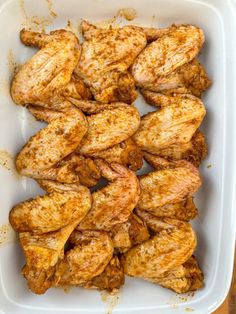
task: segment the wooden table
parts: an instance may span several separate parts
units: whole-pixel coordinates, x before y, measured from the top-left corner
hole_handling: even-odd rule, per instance
[[[222,306],[217,309],[213,314],[236,314],[236,256],[235,254],[234,267],[234,271],[231,286],[229,293],[226,299],[222,305]]]

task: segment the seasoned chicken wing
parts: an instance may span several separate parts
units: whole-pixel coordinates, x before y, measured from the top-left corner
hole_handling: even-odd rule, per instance
[[[103,272],[99,275],[93,278],[89,281],[83,284],[83,287],[88,288],[95,288],[99,290],[108,290],[109,292],[113,292],[120,288],[123,284],[124,286],[125,278],[123,268],[117,256],[114,256],[105,268]]]
[[[186,262],[179,266],[178,266],[170,271],[164,273],[159,277],[148,279],[147,280],[151,281],[160,285],[164,287],[172,290],[178,293],[185,293],[190,291],[194,291],[200,289],[203,285],[203,278],[204,280],[203,274],[199,267],[197,262],[194,256],[191,256]]]
[[[170,270],[169,270],[157,275],[158,276],[145,277],[145,279],[161,285],[165,287],[173,290],[178,293],[184,293],[184,292],[196,290],[202,287],[203,283],[203,275],[201,271],[198,266],[196,259],[192,256],[183,263],[183,264],[176,266]],[[139,216],[143,219],[152,232],[156,232],[159,236],[163,228],[168,230],[167,224],[165,226],[166,221],[156,217],[146,212],[138,210],[137,212]],[[175,257],[178,259],[178,256]],[[170,220],[167,221],[170,222]],[[177,222],[177,220],[174,221]]]
[[[134,171],[136,171],[142,167],[143,161],[142,163],[143,154],[141,150],[135,143],[131,138],[130,138],[112,147],[105,150],[90,154],[93,158],[99,158],[103,159],[109,163],[118,163],[127,167]]]
[[[140,122],[140,117],[137,109],[133,106],[128,105],[124,103],[100,104],[95,102],[87,101],[78,101],[71,99],[74,105],[75,105],[83,111],[91,115],[87,117],[88,123],[88,131],[79,148],[79,152],[84,155],[91,155],[97,152],[105,150],[113,146],[126,140],[136,132],[139,126]]]
[[[84,157],[75,152],[66,157],[59,162],[53,167],[45,170],[41,172],[38,178],[46,180],[52,180],[60,182],[69,184],[73,183],[80,184],[90,187],[96,185],[100,178],[100,173],[99,169],[91,158]]]
[[[199,167],[202,160],[206,157],[207,153],[207,145],[205,139],[203,135],[200,131],[196,131],[191,140],[192,141],[182,144],[174,144],[167,147],[158,151],[155,151],[155,155],[144,151],[144,158],[152,167],[160,169],[160,157],[166,159],[167,163],[172,160],[176,161],[177,160],[186,160],[192,163],[194,166]]]
[[[151,172],[146,175],[140,176],[139,178],[141,190],[141,194],[138,203],[136,207],[141,210],[154,211],[158,208],[166,205],[167,204],[174,204],[183,201],[187,198],[191,197],[198,189],[201,185],[201,180],[199,172],[192,164],[186,161],[179,161],[172,168],[156,171]]]
[[[78,147],[88,128],[86,118],[78,108],[70,107],[63,111],[57,112],[49,111],[47,118],[49,125],[30,138],[30,139],[19,153],[16,159],[16,167],[20,174],[40,179],[48,178],[48,172],[52,171],[51,168],[56,168],[57,163],[70,154]],[[57,171],[56,169],[56,176],[58,179]],[[64,176],[67,183],[67,180],[65,174]]]
[[[196,246],[196,236],[190,224],[177,220],[166,218],[161,219],[155,218],[155,232],[158,232],[150,239],[132,248],[124,254],[122,260],[124,268],[125,274],[132,276],[141,277],[148,280],[159,277],[164,273],[173,269],[183,264],[190,258],[194,251]]]
[[[100,169],[102,176],[111,182],[110,184],[92,193],[92,207],[89,212],[77,227],[78,230],[86,230],[90,229],[97,230],[104,230],[108,231],[112,229],[114,225],[122,223],[128,220],[129,217],[137,203],[140,193],[140,189],[138,180],[134,172],[118,164],[111,164],[110,166],[105,162],[101,160],[97,160],[96,162]]]
[[[137,215],[143,219],[147,219],[148,215],[152,214],[153,215],[160,218],[168,217],[169,218],[174,218],[179,220],[188,221],[195,218],[197,216],[198,212],[198,211],[192,197],[191,197],[180,202],[172,204],[173,203],[167,203],[166,205],[158,207],[148,208],[148,212],[141,210],[136,210]]]
[[[26,260],[26,265],[23,267],[22,272],[28,283],[29,288],[36,294],[43,294],[52,285],[54,280],[55,266],[57,264],[58,260],[63,258],[64,252],[64,246],[67,240],[74,229],[77,223],[77,222],[69,225],[57,231],[40,235],[35,235],[28,232],[24,232],[19,234],[21,246],[22,246]]]
[[[207,74],[204,68],[197,59],[193,59],[192,61],[181,66],[166,76],[160,77],[157,82],[152,82],[148,84],[148,83],[143,86],[142,93],[145,97],[146,101],[149,98],[155,97],[155,95],[148,91],[159,92],[170,95],[173,94],[192,94],[198,97],[201,97],[202,93],[210,86],[211,82],[207,75]]]
[[[56,191],[43,196],[38,196],[34,199],[25,201],[17,205],[12,208],[9,216],[9,220],[13,228],[18,232],[30,232],[40,234],[58,230],[67,225],[77,221],[77,225],[85,216],[91,207],[91,195],[89,189],[83,186],[79,186],[77,191]]]
[[[138,56],[132,66],[132,74],[138,86],[145,87],[146,84],[157,84],[161,83],[163,77],[168,75],[179,67],[193,60],[198,53],[204,41],[204,35],[201,29],[191,25],[181,25],[174,27],[165,35],[159,38],[146,47]]]
[[[133,246],[143,242],[147,240],[150,236],[145,223],[136,215],[132,213],[127,221],[121,224],[118,224],[113,227],[109,233],[112,239],[114,248],[119,252],[124,252],[131,248]]]
[[[98,168],[95,164],[92,159],[79,155],[79,153],[74,152],[58,162],[56,165],[42,171],[36,176],[42,180],[55,180],[59,182],[66,183],[74,183],[81,184],[87,186],[92,186],[96,185],[100,177],[100,173]],[[28,108],[35,118],[42,121],[47,121],[48,123],[52,120],[59,118],[62,114],[66,114],[67,108],[62,111],[54,111],[46,108],[42,108],[38,106],[29,106]]]
[[[112,242],[110,238],[106,232],[100,231],[83,231],[85,232],[74,231],[69,239],[70,243],[74,244],[74,248],[67,251],[63,260],[59,261],[55,274],[54,286],[75,285],[80,285],[87,282],[93,278],[101,274],[104,270],[107,265],[110,261],[112,257],[113,251],[113,247]]]
[[[163,106],[159,111],[151,112],[141,118],[141,123],[138,130],[133,137],[138,146],[143,150],[154,154],[158,153],[162,149],[169,147],[171,145],[181,145],[190,142],[194,134],[200,125],[205,115],[206,111],[204,105],[199,98],[189,95],[166,96],[158,93],[158,105]]]
[[[90,87],[93,94],[96,100],[105,103],[115,102],[119,101],[128,103],[132,103],[136,99],[137,95],[135,88],[134,80],[127,70],[131,65],[136,57],[146,45],[146,38],[145,34],[142,30],[128,26],[113,29],[109,28],[108,30],[98,28],[91,24],[85,21],[83,21],[81,25],[82,32],[85,38],[82,47],[81,57],[75,71],[76,74],[84,79],[86,84]]]
[[[63,30],[59,30],[52,32],[48,35],[41,33],[37,33],[25,30],[22,30],[20,34],[21,40],[24,43],[29,46],[35,46],[41,48],[32,58],[23,65],[13,79],[11,89],[11,94],[15,103],[22,105],[31,104],[35,104],[51,108],[61,108],[60,103],[68,96],[78,98],[90,98],[90,93],[84,85],[81,79],[72,78],[72,74],[79,60],[81,52],[81,48],[77,37],[71,32]]]

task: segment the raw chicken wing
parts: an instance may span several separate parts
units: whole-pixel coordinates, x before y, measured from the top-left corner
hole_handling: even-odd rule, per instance
[[[42,235],[34,235],[28,232],[24,232],[19,234],[20,240],[24,253],[26,260],[26,265],[23,267],[22,272],[28,283],[29,288],[36,294],[43,294],[46,290],[52,286],[54,278],[55,268],[56,263],[57,264],[58,260],[63,258],[64,252],[64,246],[67,240],[74,229],[77,223],[77,222],[65,227],[59,230],[50,233],[46,233]]]
[[[156,171],[151,172],[145,175],[139,177],[140,182],[141,194],[138,203],[136,207],[141,210],[154,211],[158,208],[166,205],[167,204],[173,204],[181,202],[190,197],[196,192],[201,185],[201,180],[199,172],[192,164],[186,161],[179,161],[172,168]]]
[[[181,26],[172,27],[172,30],[147,46],[138,56],[132,66],[132,74],[138,86],[145,87],[146,84],[150,85],[153,84],[161,84],[162,78],[168,75],[179,67],[193,60],[200,50],[204,41],[204,35],[201,29],[190,25],[179,25]]]
[[[93,278],[89,281],[84,284],[83,283],[83,287],[88,288],[95,288],[99,290],[107,290],[110,292],[114,292],[118,289],[123,285],[124,285],[125,279],[123,268],[117,256],[113,256],[113,257],[104,270],[101,274]]]
[[[83,20],[81,27],[85,40],[83,43],[81,57],[75,71],[76,74],[84,79],[85,83],[89,86],[96,100],[105,103],[115,102],[119,101],[127,103],[131,103],[136,99],[137,95],[135,88],[134,80],[127,70],[131,65],[137,56],[146,45],[146,37],[144,32],[140,29],[129,26],[107,30],[98,28],[91,24]]]
[[[160,105],[161,109],[157,111],[149,113],[141,118],[141,123],[139,128],[133,138],[137,144],[142,150],[155,154],[161,150],[175,144],[181,145],[190,142],[194,134],[200,125],[205,115],[206,111],[204,106],[200,99],[196,98],[195,96],[187,95],[166,96],[158,93],[158,101],[155,105]]]
[[[190,224],[180,221],[167,218],[160,220],[156,217],[154,226],[156,234],[150,239],[132,248],[123,255],[123,263],[125,274],[132,276],[140,277],[149,280],[160,276],[164,273],[173,269],[183,264],[190,258],[194,251],[196,246],[196,236]]]
[[[150,236],[145,223],[136,215],[132,213],[127,221],[121,224],[116,224],[113,228],[109,233],[112,239],[114,248],[119,252],[124,252],[131,248],[132,247],[147,240]]]
[[[196,290],[202,287],[203,283],[203,275],[199,267],[195,258],[192,256],[181,265],[175,266],[173,269],[169,270],[157,275],[158,276],[145,277],[145,279],[161,285],[165,287],[173,290],[178,293],[182,293]],[[160,235],[162,228],[167,228],[163,222],[167,222],[166,220],[162,220],[146,212],[146,213],[142,211],[138,211],[138,215],[145,221],[147,225],[151,230],[151,232],[156,232]],[[175,222],[179,222],[176,219]],[[171,221],[167,219],[169,222]]]
[[[91,115],[87,117],[88,123],[88,131],[85,138],[83,140],[79,149],[79,152],[84,155],[91,155],[97,152],[105,150],[113,146],[126,140],[136,132],[140,124],[140,117],[137,109],[133,106],[128,105],[124,103],[100,104],[95,102],[87,101],[76,101],[71,99],[74,105],[83,111]]]
[[[112,147],[105,150],[90,154],[93,158],[99,158],[103,159],[109,163],[118,163],[127,167],[134,171],[136,171],[141,168],[143,163],[142,161],[143,155],[141,150],[135,143],[131,138],[130,138]]]
[[[207,147],[204,136],[200,131],[196,131],[191,140],[192,141],[182,144],[174,144],[167,147],[158,151],[155,151],[155,155],[144,151],[144,158],[150,165],[156,169],[160,167],[160,157],[166,159],[167,163],[172,160],[176,161],[177,160],[186,160],[192,163],[194,166],[199,167],[202,160],[206,157],[207,153]]]
[[[197,59],[193,59],[192,61],[181,66],[174,71],[169,74],[169,75],[159,78],[157,82],[153,82],[149,84],[148,83],[144,85],[142,90],[142,94],[144,94],[147,100],[148,95],[148,91],[159,92],[169,95],[172,95],[176,93],[185,94],[192,94],[198,97],[201,97],[202,93],[210,86],[211,82],[207,75],[207,74],[204,68]]]
[[[74,248],[67,251],[63,260],[59,261],[55,275],[55,280],[54,285],[58,286],[71,285],[80,285],[86,282],[99,275],[103,272],[105,268],[112,258],[113,250],[112,242],[106,232],[100,231],[83,231],[85,232],[74,231],[71,236],[69,242],[74,244]]]
[[[204,280],[203,274],[199,267],[197,262],[194,256],[191,256],[186,262],[179,266],[178,266],[170,271],[163,273],[160,277],[152,278],[149,280],[171,290],[175,291],[177,293],[185,293],[190,291],[194,291],[200,289],[203,285],[203,278]]]
[[[83,186],[79,186],[77,191],[56,191],[43,196],[37,196],[37,198],[25,201],[13,207],[9,216],[9,220],[13,228],[18,232],[30,232],[40,234],[57,230],[67,225],[75,222],[79,223],[85,216],[91,207],[91,195],[89,189]]]
[[[65,109],[61,112],[54,112],[49,110],[47,116],[43,118],[48,121],[49,125],[30,138],[30,139],[19,153],[16,160],[16,167],[20,174],[39,179],[43,179],[47,178],[50,179],[49,174],[53,170],[50,168],[54,168],[54,175],[58,178],[57,173],[55,174],[55,170],[57,163],[70,154],[78,147],[88,128],[86,119],[82,112],[78,109],[71,106],[69,108]],[[65,174],[63,178],[66,178]]]
[[[129,217],[137,203],[140,193],[140,189],[138,180],[134,172],[118,164],[111,164],[110,166],[102,160],[97,160],[96,162],[100,169],[102,176],[111,182],[110,184],[92,193],[92,208],[86,216],[77,227],[78,230],[86,230],[90,229],[95,230],[104,230],[108,231],[112,229],[114,225],[122,223],[128,220]]]
[[[163,206],[150,208],[148,209],[148,213],[142,210],[136,210],[138,216],[145,220],[145,215],[152,214],[157,217],[162,218],[166,217],[169,218],[174,218],[179,220],[188,221],[195,218],[197,216],[198,212],[198,211],[195,205],[192,197],[190,197],[183,201],[177,203],[171,204],[173,203],[167,203],[167,204]]]
[[[15,103],[22,105],[35,104],[51,108],[60,108],[60,103],[68,96],[79,98],[85,97],[89,99],[90,95],[89,92],[80,79],[77,83],[76,77],[72,78],[72,74],[79,60],[81,52],[81,47],[77,38],[73,33],[63,30],[59,30],[52,32],[48,35],[41,33],[37,33],[25,30],[22,30],[20,34],[21,40],[24,43],[29,46],[35,46],[41,48],[32,58],[23,65],[13,79],[11,89],[11,94]]]

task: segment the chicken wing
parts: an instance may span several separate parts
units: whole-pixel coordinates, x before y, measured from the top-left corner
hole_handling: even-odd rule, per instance
[[[37,196],[37,198],[25,201],[13,207],[10,212],[9,220],[14,230],[18,232],[30,232],[40,234],[58,230],[67,225],[77,221],[77,225],[85,216],[91,207],[91,195],[89,189],[83,186],[79,186],[77,191],[68,191],[62,192],[56,191],[43,196]]]
[[[113,247],[112,242],[106,232],[100,231],[86,231],[82,232],[74,231],[71,236],[69,241],[76,246],[65,253],[65,258],[58,262],[55,274],[54,286],[75,285],[80,285],[87,282],[93,278],[101,274],[110,261],[112,257],[113,253]]]
[[[196,192],[201,185],[201,180],[199,172],[192,164],[186,161],[180,161],[175,163],[175,167],[167,169],[156,171],[151,172],[146,175],[140,176],[139,178],[141,190],[141,194],[138,203],[136,207],[141,210],[151,211],[155,211],[159,208],[168,204],[175,204],[181,202],[190,197]]]
[[[178,93],[183,94],[192,94],[198,97],[201,97],[202,93],[210,86],[211,82],[207,75],[207,74],[204,68],[197,59],[193,59],[192,61],[181,66],[166,76],[160,77],[157,82],[146,83],[143,87],[142,92],[146,99],[152,97],[152,93],[148,91],[159,92],[169,95],[178,94]]]
[[[196,236],[190,224],[177,220],[166,218],[160,220],[156,218],[155,221],[155,232],[158,232],[150,239],[132,248],[122,256],[122,260],[125,274],[132,276],[141,277],[148,280],[159,277],[164,273],[169,271],[183,264],[190,258],[194,251],[196,246]]]
[[[155,154],[161,150],[175,144],[181,145],[190,142],[194,134],[200,125],[205,115],[206,111],[203,103],[196,97],[189,95],[166,96],[158,93],[158,105],[163,106],[159,111],[151,112],[141,118],[140,127],[133,137],[137,145],[143,150]]]
[[[29,46],[35,46],[41,48],[32,58],[23,65],[13,79],[11,89],[11,94],[15,103],[22,105],[31,104],[35,104],[51,108],[60,108],[60,104],[65,97],[69,95],[70,97],[81,98],[80,96],[90,97],[90,93],[84,85],[82,81],[72,77],[72,74],[79,60],[81,52],[81,47],[77,38],[73,33],[63,30],[59,30],[52,32],[48,35],[40,33],[36,33],[26,30],[22,30],[20,34],[21,40],[24,43]]]
[[[195,205],[192,197],[190,197],[183,201],[173,204],[171,204],[167,203],[166,205],[159,207],[150,208],[149,207],[148,212],[141,210],[136,210],[137,215],[141,218],[145,220],[145,216],[146,217],[151,214],[157,217],[162,218],[166,217],[169,218],[174,218],[179,220],[188,221],[195,218],[197,216],[198,212],[198,211]]]
[[[109,163],[118,163],[127,167],[134,171],[136,171],[141,168],[143,163],[142,161],[143,155],[141,150],[135,143],[131,138],[130,138],[112,147],[105,150],[90,154],[93,158],[100,158],[108,162]]]
[[[139,54],[132,66],[132,74],[138,86],[145,87],[146,84],[159,84],[162,82],[162,78],[168,75],[184,64],[193,60],[200,50],[204,41],[204,35],[201,29],[190,25],[179,25],[181,26],[172,27],[172,30],[149,45]]]
[[[142,30],[128,26],[113,29],[109,28],[108,30],[98,28],[91,24],[83,20],[81,27],[85,40],[82,46],[82,50],[81,57],[75,71],[76,74],[84,79],[86,84],[90,87],[93,94],[96,100],[105,103],[115,102],[119,101],[127,103],[131,103],[136,99],[137,95],[135,88],[134,80],[127,70],[131,65],[136,57],[146,45],[146,38],[145,34]]]
[[[203,275],[199,267],[195,258],[192,255],[188,260],[181,265],[179,265],[168,271],[161,274],[162,275],[154,276],[149,278],[145,278],[145,279],[161,285],[165,287],[173,290],[178,293],[182,293],[190,291],[196,290],[202,287],[203,283]],[[137,209],[137,214],[141,217],[151,231],[152,232],[160,232],[164,226],[161,223],[160,219],[146,212],[141,211]]]
[[[59,182],[66,183],[74,183],[81,184],[87,186],[92,186],[96,185],[100,177],[100,173],[98,168],[95,164],[92,159],[82,156],[78,153],[74,152],[58,162],[56,165],[42,171],[37,175],[37,178],[43,180],[55,180]],[[37,106],[29,106],[28,108],[37,120],[45,121],[50,123],[50,121],[60,117],[61,115],[66,113],[67,108],[60,112]]]
[[[127,221],[121,224],[119,224],[115,225],[109,233],[112,239],[114,248],[119,252],[124,252],[131,248],[132,247],[147,240],[150,236],[145,223],[136,215],[132,213]]]
[[[91,187],[97,184],[100,178],[100,173],[99,169],[91,158],[88,158],[78,154],[79,153],[72,153],[72,154],[63,159],[59,162],[53,167],[45,170],[41,172],[38,178],[46,180],[52,180],[60,182],[69,184],[74,183],[83,185]]]
[[[100,169],[102,176],[111,182],[110,184],[92,193],[92,208],[86,216],[77,227],[78,230],[86,230],[90,229],[95,230],[104,230],[108,231],[112,229],[114,225],[127,221],[138,201],[140,193],[140,189],[138,180],[134,172],[118,164],[111,164],[109,168],[108,164],[101,160],[97,160],[96,162]]]
[[[19,234],[20,240],[24,253],[26,260],[26,265],[23,267],[22,272],[28,283],[29,288],[36,294],[43,294],[52,285],[54,280],[55,266],[59,260],[63,258],[64,252],[64,246],[67,240],[74,229],[77,222],[69,225],[57,231],[40,235],[34,235],[28,232],[24,232]]]
[[[40,179],[45,177],[48,173],[48,170],[56,166],[57,163],[70,154],[78,147],[88,128],[86,118],[79,109],[71,107],[61,112],[56,112],[50,111],[47,117],[49,125],[30,138],[30,139],[17,156],[16,161],[16,168],[20,174]]]
[[[83,287],[88,288],[95,288],[99,290],[108,290],[109,292],[113,292],[120,288],[123,284],[124,286],[125,278],[123,268],[117,256],[114,256],[105,268],[103,272],[99,275],[93,278],[89,281],[83,284]]]
[[[85,112],[92,115],[87,117],[89,127],[86,136],[82,142],[80,147],[79,152],[84,155],[91,155],[97,152],[105,150],[113,146],[126,140],[136,132],[139,126],[140,122],[140,117],[137,109],[133,106],[128,105],[123,103],[101,104],[95,102],[87,101],[78,101],[71,99],[72,103],[80,109]]]
[[[152,167],[160,169],[160,157],[166,159],[167,163],[172,160],[176,161],[177,160],[186,160],[192,163],[194,166],[199,167],[202,161],[207,155],[207,145],[205,139],[203,135],[200,131],[196,131],[191,140],[192,141],[182,144],[174,144],[167,147],[158,151],[155,151],[155,155],[150,153],[144,152],[144,158]]]
[[[176,292],[177,293],[185,293],[190,291],[194,291],[200,289],[203,285],[203,281],[204,277],[202,272],[199,267],[197,262],[194,256],[191,256],[185,263],[175,268],[170,271],[164,273],[159,277],[148,279],[147,280],[151,281]]]

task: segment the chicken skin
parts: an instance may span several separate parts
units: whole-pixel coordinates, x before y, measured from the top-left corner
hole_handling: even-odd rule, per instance
[[[57,264],[57,268],[55,274],[54,286],[75,285],[80,285],[84,283],[101,274],[111,259],[113,254],[113,247],[112,242],[110,238],[106,232],[100,231],[83,231],[85,232],[74,231],[71,236],[69,242],[75,245],[73,248],[66,252],[64,259]]]
[[[59,184],[51,190],[51,194],[43,196],[39,196],[35,199],[26,201],[14,207],[10,214],[10,221],[14,229],[20,232],[19,234],[20,242],[24,252],[26,263],[22,271],[23,274],[27,280],[30,289],[37,294],[41,294],[51,287],[54,281],[54,274],[56,270],[56,265],[60,259],[63,259],[64,253],[64,247],[70,235],[77,225],[85,216],[91,207],[91,194],[87,187],[78,186],[74,189],[67,187],[67,191],[63,190]]]
[[[55,231],[63,227],[76,221],[79,223],[86,215],[91,207],[91,195],[88,189],[83,186],[79,186],[77,191],[68,191],[62,192],[56,191],[43,196],[37,196],[37,198],[25,201],[17,205],[12,208],[9,217],[10,222],[15,231],[20,232],[31,232],[36,234],[40,234]]]
[[[145,95],[146,99],[148,96],[148,91],[159,92],[169,95],[178,94],[178,93],[183,94],[192,94],[197,97],[201,97],[202,93],[210,86],[211,82],[207,75],[207,74],[204,68],[197,59],[193,59],[192,61],[181,66],[172,72],[168,75],[163,77],[156,82],[145,85],[141,92]]]
[[[107,265],[104,270],[101,274],[95,277],[94,277],[89,281],[83,284],[83,287],[88,288],[94,288],[100,290],[106,290],[110,292],[114,292],[118,289],[123,285],[124,285],[125,279],[123,268],[117,256],[113,256],[111,260]]]
[[[41,235],[35,235],[31,233],[27,232],[23,232],[19,234],[20,242],[23,249],[26,260],[26,265],[22,268],[22,273],[26,279],[29,287],[34,293],[39,294],[43,294],[46,290],[52,286],[54,278],[55,268],[58,261],[63,258],[64,252],[64,246],[70,235],[74,229],[77,223],[75,222],[59,230],[50,233],[46,233]]]
[[[147,211],[151,210],[152,212],[159,209],[155,209],[164,206],[167,204],[175,204],[181,202],[190,197],[198,190],[201,185],[201,180],[199,172],[192,164],[186,161],[180,161],[175,163],[175,167],[167,169],[156,171],[151,172],[145,175],[139,177],[141,192],[141,194],[136,208]]]
[[[150,236],[145,223],[140,219],[141,218],[133,213],[132,213],[127,221],[121,224],[116,224],[113,228],[109,233],[112,239],[114,248],[115,248],[117,252],[125,252],[132,247],[147,240]]]
[[[40,173],[40,178],[42,179],[58,181],[58,182],[70,184],[73,183],[84,185],[84,186],[91,187],[97,184],[100,178],[100,171],[99,169],[91,158],[87,158],[77,153],[73,153],[66,157],[62,160],[55,166]]]
[[[138,86],[145,88],[147,83],[148,87],[152,84],[157,85],[161,84],[163,79],[178,68],[194,59],[199,52],[204,42],[204,35],[201,29],[190,25],[180,25],[172,28],[170,32],[154,41],[143,50],[138,56],[132,66],[132,74]]]
[[[182,293],[196,290],[201,288],[203,284],[203,275],[199,267],[195,258],[192,256],[183,263],[183,264],[175,266],[169,270],[150,277],[145,277],[146,280],[156,283],[174,291],[178,293]],[[170,221],[175,221],[175,225],[179,224],[177,220],[166,219],[168,220],[158,218],[146,212],[141,211],[137,211],[138,215],[144,220],[151,232],[157,233],[156,235],[160,236],[164,229],[168,233],[166,234],[171,234],[172,230],[168,230],[168,225],[166,225],[167,221],[170,223]],[[189,224],[185,223],[184,222],[185,226],[191,227]],[[176,261],[178,264],[178,255],[176,255]],[[193,252],[193,246],[190,250]],[[166,258],[165,256],[162,258]],[[185,245],[185,243],[182,244]]]
[[[134,247],[124,254],[122,259],[124,270],[126,275],[140,277],[149,280],[159,277],[164,273],[170,271],[186,262],[190,258],[194,251],[196,246],[196,236],[190,224],[173,219],[166,218],[160,219],[156,218],[153,224],[156,234],[151,238],[145,242]]]
[[[128,105],[124,103],[100,104],[95,102],[87,101],[76,101],[71,99],[72,103],[78,108],[84,112],[91,115],[87,117],[88,123],[88,131],[80,146],[78,150],[81,154],[89,156],[97,152],[103,151],[109,148],[126,140],[136,132],[140,124],[140,117],[137,109],[133,106]]]
[[[186,262],[179,266],[178,266],[170,271],[164,273],[159,277],[148,279],[147,280],[151,281],[160,285],[164,287],[172,290],[177,293],[185,293],[190,291],[194,291],[200,289],[203,285],[203,278],[204,280],[203,274],[199,267],[197,262],[194,256],[191,256]]]
[[[127,70],[131,65],[137,56],[146,45],[146,37],[144,32],[140,29],[129,26],[125,26],[121,28],[109,29],[107,30],[98,28],[91,24],[85,21],[82,21],[81,27],[85,40],[82,45],[82,50],[81,57],[75,71],[76,74],[84,79],[85,83],[89,86],[95,99],[100,102],[106,103],[115,102],[119,102],[132,103],[136,99],[137,95],[135,88],[134,80]]]
[[[143,153],[144,158],[152,167],[156,168],[160,168],[160,159],[166,159],[168,164],[169,161],[186,160],[192,163],[194,166],[199,167],[202,161],[207,155],[207,145],[205,139],[203,135],[200,131],[196,131],[192,138],[189,142],[179,145],[180,144],[174,144],[170,146],[155,152],[155,155],[147,152]]]
[[[166,217],[169,218],[174,218],[179,220],[188,221],[195,218],[197,216],[198,212],[198,211],[192,197],[190,197],[183,201],[177,203],[171,204],[173,203],[167,203],[166,205],[158,207],[150,208],[149,207],[148,212],[141,210],[136,210],[137,215],[141,218],[145,220],[145,218],[149,213],[157,217],[162,218]]]
[[[70,154],[78,147],[88,128],[87,121],[85,117],[80,110],[72,107],[72,106],[61,112],[56,112],[50,111],[50,114],[46,117],[49,123],[47,127],[39,131],[36,135],[32,136],[17,156],[16,161],[16,168],[21,175],[24,175],[39,179],[48,178],[48,171],[51,171],[51,168],[55,167],[57,163]]]
[[[142,167],[143,161],[142,163],[143,154],[141,150],[135,143],[132,139],[131,137],[123,142],[117,144],[112,147],[105,150],[90,154],[93,158],[99,158],[104,160],[108,162],[109,163],[118,163],[125,166],[134,171],[136,171]]]
[[[61,108],[61,102],[68,96],[79,98],[86,97],[90,98],[90,93],[89,93],[81,80],[76,83],[76,77],[72,78],[72,75],[80,57],[81,51],[81,47],[77,38],[73,33],[63,30],[59,30],[52,32],[48,35],[41,33],[37,33],[25,30],[22,30],[20,34],[21,41],[27,45],[41,48],[32,58],[23,65],[13,79],[11,89],[11,94],[14,102],[21,105],[34,104],[51,108]]]
[[[158,94],[158,101],[155,105],[160,105],[161,109],[157,111],[149,113],[142,117],[139,129],[133,137],[137,145],[143,150],[155,154],[161,150],[175,144],[181,145],[190,142],[194,134],[200,125],[205,115],[206,111],[204,105],[201,100],[191,95],[175,95],[175,97]]]
[[[101,175],[111,182],[110,184],[92,193],[92,208],[78,226],[76,230],[103,230],[108,231],[112,229],[114,225],[122,223],[128,220],[129,217],[136,205],[140,194],[140,189],[138,180],[134,172],[118,164],[111,164],[110,166],[102,160],[97,160],[96,162],[101,171]]]

